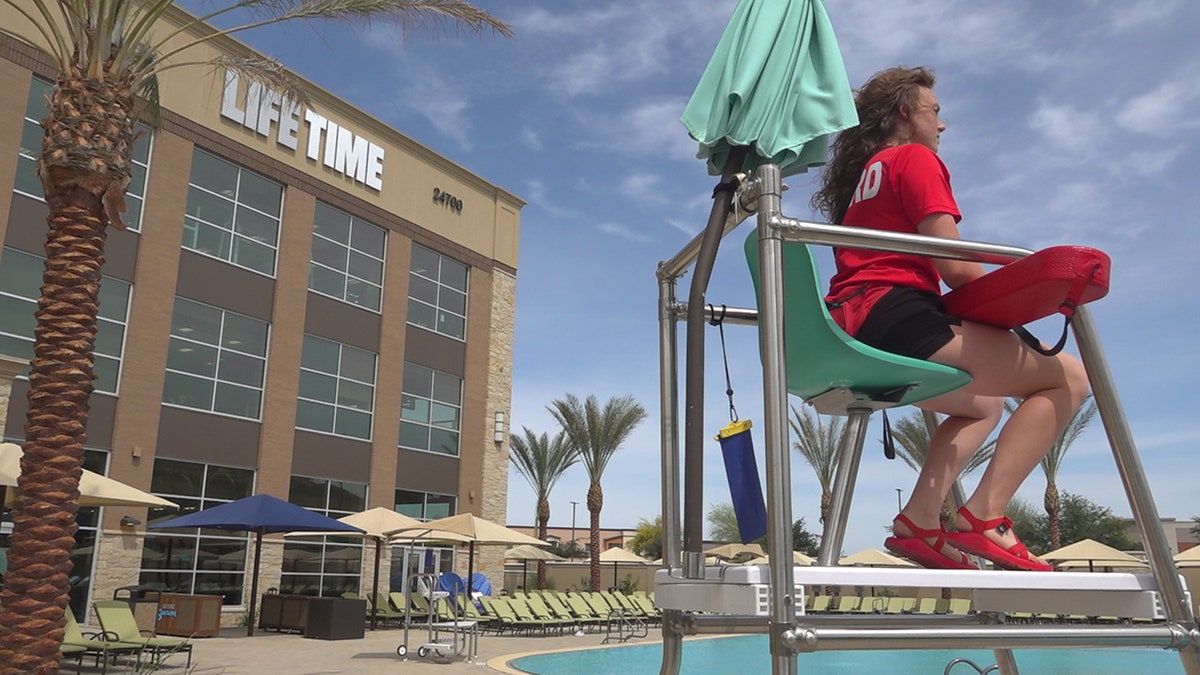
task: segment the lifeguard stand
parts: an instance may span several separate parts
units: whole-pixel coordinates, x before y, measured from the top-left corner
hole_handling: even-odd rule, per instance
[[[655,577],[656,602],[663,610],[663,675],[679,673],[685,634],[768,633],[773,675],[795,674],[798,653],[822,650],[992,648],[1001,675],[1020,675],[1012,648],[1150,646],[1178,650],[1186,675],[1200,675],[1200,636],[1187,591],[1175,568],[1141,464],[1087,307],[1079,307],[1070,322],[1151,569],[1151,574],[978,571],[836,567],[869,417],[874,410],[919,401],[965,384],[970,378],[960,371],[879,352],[828,329],[808,251],[796,244],[849,246],[1000,264],[1030,255],[1033,251],[1009,246],[901,234],[801,221],[782,215],[782,178],[777,166],[765,164],[753,178],[742,176],[731,203],[757,214],[757,236],[746,243],[752,268],[757,267],[759,309],[724,308],[726,322],[759,325],[763,372],[769,566],[705,566],[694,514],[680,531],[681,513],[702,513],[702,449],[691,442],[698,435],[693,395],[704,390],[689,353],[685,489],[681,491],[678,410],[677,323],[689,313],[687,305],[676,301],[675,282],[695,262],[697,276],[706,285],[717,243],[741,222],[719,201],[706,231],[658,268],[659,292],[664,568]],[[827,414],[849,416],[817,566],[792,567],[789,439],[787,418],[789,390]],[[886,586],[896,588],[952,588],[971,595],[971,614],[846,615],[804,614],[805,590],[828,585]],[[1140,617],[1139,623],[1022,625],[1008,622],[1017,612],[1048,612],[1058,615]],[[847,367],[846,374],[819,373],[813,386],[799,384],[811,370],[827,370]],[[821,358],[807,360],[796,344],[801,337]],[[925,414],[926,424],[936,426],[936,416]],[[809,298],[785,297],[788,293],[808,293]],[[870,380],[882,371],[890,374],[879,381]],[[689,331],[688,350],[696,346]],[[961,488],[952,495],[961,504]]]

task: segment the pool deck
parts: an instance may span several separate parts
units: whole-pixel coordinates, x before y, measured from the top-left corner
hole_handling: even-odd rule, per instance
[[[194,639],[191,671],[186,668],[186,655],[172,655],[158,673],[186,675],[322,675],[338,673],[372,674],[419,673],[458,675],[500,672],[515,673],[519,671],[504,668],[502,664],[512,655],[600,647],[605,636],[603,630],[577,637],[569,634],[530,637],[487,634],[480,637],[478,658],[472,663],[461,661],[444,663],[416,656],[417,646],[426,641],[427,631],[423,628],[409,630],[408,657],[400,658],[395,650],[404,640],[404,629],[394,628],[366,631],[363,639],[329,640],[306,638],[298,634],[256,631],[254,636],[247,636],[244,629],[223,629],[218,637]],[[652,627],[647,638],[634,638],[623,644],[641,644],[660,641],[660,629]],[[85,659],[82,673],[101,673],[90,657]],[[128,662],[123,660],[115,667],[110,665],[109,672],[120,674]],[[64,662],[61,673],[75,673],[75,663]]]

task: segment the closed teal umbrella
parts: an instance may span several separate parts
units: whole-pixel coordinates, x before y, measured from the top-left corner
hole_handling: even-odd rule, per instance
[[[759,163],[770,162],[779,165],[785,177],[825,162],[826,135],[858,124],[852,94],[834,32],[820,0],[744,0],[740,1],[680,120],[700,145],[699,157],[707,160],[709,174],[720,175],[731,146],[751,146],[742,169],[751,172]]]
[[[707,439],[703,426],[704,382],[704,319],[705,295],[731,204],[734,174],[741,171],[752,172],[760,163],[776,163],[785,176],[803,171],[806,167],[825,163],[826,135],[858,124],[853,98],[832,26],[820,0],[740,0],[680,120],[700,145],[698,156],[706,160],[710,175],[721,175],[709,220],[702,236],[688,295],[685,368],[684,551],[698,554],[703,542],[703,445]]]

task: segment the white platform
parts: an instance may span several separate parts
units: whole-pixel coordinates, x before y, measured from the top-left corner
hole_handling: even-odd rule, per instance
[[[920,568],[885,568],[797,566],[793,568],[794,596],[798,609],[802,608],[807,589],[829,585],[901,588],[946,588],[970,590],[974,611],[1029,612],[1164,619],[1165,615],[1153,575],[1121,573],[982,571],[960,570],[932,570]],[[769,614],[770,590],[769,569],[766,565],[746,566],[706,566],[704,579],[683,579],[681,570],[659,570],[655,577],[656,604],[661,608],[761,616]]]

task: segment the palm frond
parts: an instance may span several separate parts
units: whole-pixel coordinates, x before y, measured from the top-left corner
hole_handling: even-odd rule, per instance
[[[1068,449],[1088,427],[1097,414],[1097,408],[1095,402],[1089,398],[1088,402],[1077,411],[1062,433],[1042,459],[1040,464],[1049,482],[1055,481]]]
[[[552,438],[546,433],[538,435],[526,427],[522,427],[522,435],[513,434],[510,439],[510,459],[516,469],[527,481],[539,500],[547,499],[553,487],[567,469],[576,463],[579,458],[577,450],[568,440],[565,433],[560,431]]]
[[[807,407],[797,408],[792,406],[789,424],[798,439],[793,442],[793,449],[797,451],[813,469],[823,490],[830,490],[838,465],[838,453],[844,425],[841,419],[831,417],[828,424],[823,423],[820,415],[811,413]]]
[[[578,450],[582,461],[592,483],[598,484],[611,458],[632,432],[647,417],[644,408],[631,396],[613,397],[602,408],[597,398],[593,394],[582,402],[574,394],[567,393],[564,398],[553,402],[548,409]]]

